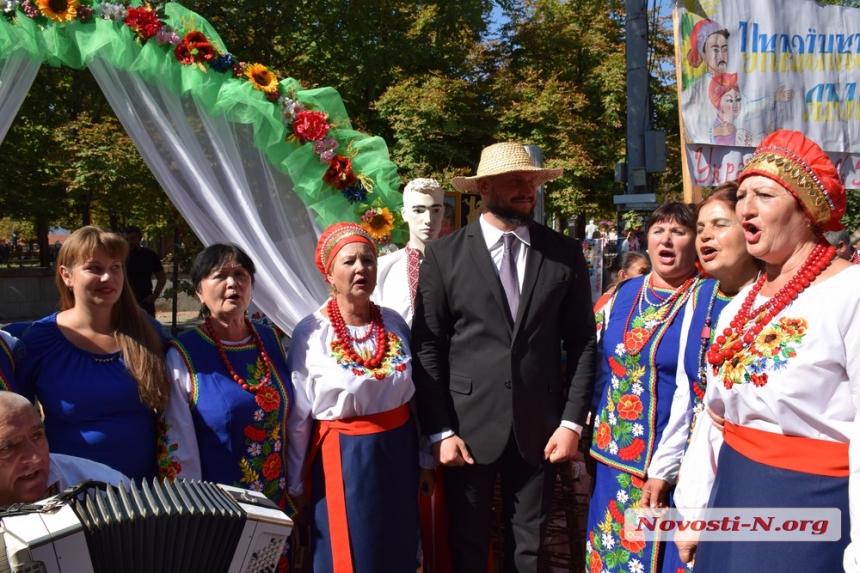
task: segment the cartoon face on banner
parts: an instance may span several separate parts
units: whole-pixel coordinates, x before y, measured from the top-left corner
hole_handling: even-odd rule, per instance
[[[765,136],[779,129],[799,130],[820,145],[842,169],[841,173],[847,184],[860,178],[857,166],[860,155],[860,90],[856,86],[857,31],[860,27],[860,9],[817,4],[811,0],[796,0],[789,10],[774,10],[769,4],[744,0],[678,0],[675,37],[679,58],[677,65],[681,90],[681,112],[687,162],[693,186],[711,186],[736,178],[739,170]],[[713,101],[716,92],[723,101]]]

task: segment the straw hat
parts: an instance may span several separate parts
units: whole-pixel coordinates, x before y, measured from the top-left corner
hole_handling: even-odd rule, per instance
[[[477,191],[477,183],[480,178],[514,172],[537,172],[537,185],[541,185],[546,182],[562,175],[564,169],[546,169],[536,167],[528,155],[523,145],[513,142],[504,142],[491,145],[483,149],[476,175],[471,177],[456,177],[452,179],[451,184],[456,190],[473,192]]]

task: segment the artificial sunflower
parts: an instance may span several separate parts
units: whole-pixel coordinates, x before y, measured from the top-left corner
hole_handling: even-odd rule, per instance
[[[247,66],[244,73],[255,89],[268,93],[274,92],[278,90],[278,80],[276,75],[264,65],[256,63]]]
[[[77,0],[37,0],[37,4],[43,15],[52,20],[59,22],[65,22],[77,19],[77,10],[81,3]]]
[[[377,208],[371,213],[366,213],[360,224],[374,239],[383,239],[389,236],[394,227],[394,217],[387,207]]]

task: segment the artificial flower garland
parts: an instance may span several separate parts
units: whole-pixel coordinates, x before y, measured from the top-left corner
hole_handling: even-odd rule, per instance
[[[181,36],[178,30],[161,20],[155,8],[145,2],[142,6],[134,7],[121,2],[84,3],[80,0],[0,0],[0,10],[12,23],[21,13],[28,18],[37,21],[42,18],[61,24],[75,21],[86,23],[98,18],[127,26],[142,45],[153,39],[159,45],[172,50],[177,61],[183,65],[196,66],[204,73],[209,69],[219,73],[232,73],[235,78],[246,80],[268,100],[279,106],[284,124],[291,130],[289,140],[294,139],[298,145],[312,143],[314,151],[328,167],[322,177],[322,181],[338,190],[350,204],[363,204],[374,188],[370,179],[354,171],[352,161],[356,151],[339,156],[336,151],[340,144],[335,138],[328,135],[332,127],[326,114],[322,111],[310,110],[292,92],[284,93],[275,72],[263,64],[237,61],[234,56],[210,41],[202,31],[191,29]],[[355,215],[365,212],[367,206],[359,205]]]

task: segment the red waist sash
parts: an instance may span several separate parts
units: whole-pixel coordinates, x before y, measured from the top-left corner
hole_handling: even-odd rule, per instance
[[[333,573],[353,573],[353,568],[348,526],[341,454],[339,438],[340,434],[352,436],[367,435],[395,429],[401,426],[409,420],[410,412],[408,404],[404,404],[394,409],[371,415],[335,420],[320,420],[316,425],[306,468],[308,476],[316,453],[321,450],[323,454],[323,471],[326,488],[326,497],[333,561]]]
[[[741,454],[757,462],[773,467],[810,474],[837,477],[849,477],[848,444],[796,436],[789,436],[736,425],[726,421],[723,434],[725,442]]]

